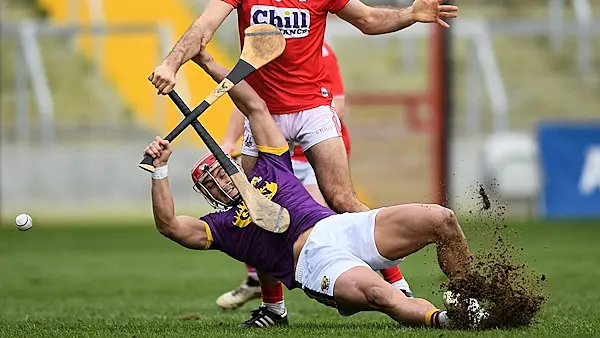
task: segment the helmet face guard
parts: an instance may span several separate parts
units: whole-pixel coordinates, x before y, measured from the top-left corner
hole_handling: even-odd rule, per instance
[[[216,209],[224,209],[237,203],[241,198],[239,193],[234,197],[232,197],[227,194],[227,189],[234,183],[231,180],[226,186],[221,186],[211,172],[221,166],[212,153],[208,153],[198,160],[191,171],[191,176],[193,183],[193,189],[204,196],[208,203]],[[226,202],[222,201],[215,196],[208,190],[203,182],[209,176],[222,195],[229,199]],[[239,167],[236,162],[232,160],[233,164]],[[231,160],[231,157],[227,157]]]

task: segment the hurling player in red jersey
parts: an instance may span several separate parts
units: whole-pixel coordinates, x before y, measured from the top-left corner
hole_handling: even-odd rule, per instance
[[[234,309],[240,307],[250,300],[263,297],[263,305],[273,311],[285,313],[284,294],[276,285],[262,285],[262,290],[255,267],[247,265],[247,277],[238,288],[224,293],[216,300],[216,304],[223,309]],[[341,124],[341,132],[348,158],[350,154],[350,138],[343,119],[345,112],[345,93],[341,74],[336,55],[328,44],[324,43],[322,50],[322,55],[325,62],[325,68],[331,78],[332,86],[332,94],[335,110],[339,117]],[[327,205],[319,189],[315,173],[299,145],[296,144],[291,158],[294,173],[314,199],[322,205]],[[236,151],[236,143],[243,134],[245,116],[235,107],[229,122],[226,134],[221,146],[226,153],[231,154]],[[394,285],[408,296],[412,298],[412,291],[398,268],[383,269],[383,273],[387,281]]]
[[[243,48],[244,30],[252,24],[269,23],[279,28],[286,38],[286,48],[282,55],[245,79],[264,101],[287,141],[291,143],[299,143],[316,174],[320,190],[328,205],[337,213],[366,211],[370,209],[360,202],[355,195],[350,178],[348,162],[340,132],[340,122],[332,106],[332,85],[321,54],[328,13],[334,13],[366,34],[372,35],[389,33],[403,29],[417,22],[438,24],[449,27],[442,19],[457,17],[458,6],[441,5],[442,0],[415,0],[411,6],[404,8],[383,8],[367,6],[358,0],[211,0],[200,17],[196,20],[176,44],[171,52],[154,71],[153,83],[160,94],[168,94],[175,86],[175,75],[182,65],[196,56],[233,9],[237,9],[240,42]],[[252,170],[259,154],[246,120],[242,153],[242,168],[248,175]],[[381,272],[389,283],[400,274],[396,268]],[[282,286],[273,279],[258,274],[262,285],[278,285],[282,293]]]
[[[167,94],[175,87],[175,75],[182,65],[199,54],[201,46],[209,42],[215,32],[235,7],[237,11],[240,43],[244,41],[243,31],[252,24],[269,23],[279,28],[286,38],[286,48],[281,56],[245,79],[266,103],[268,108],[289,143],[299,143],[316,174],[320,189],[328,205],[338,213],[370,210],[356,198],[350,178],[347,158],[340,132],[341,127],[337,116],[332,108],[332,84],[325,67],[321,52],[328,13],[334,13],[366,34],[373,35],[394,32],[408,27],[417,22],[438,24],[447,28],[449,25],[442,20],[457,17],[458,6],[441,5],[442,0],[415,0],[411,6],[404,8],[370,7],[357,0],[210,0],[202,14],[183,35],[160,65],[155,68],[152,82],[160,94]],[[258,153],[247,123],[245,124],[242,166],[245,172],[249,172],[255,163]]]

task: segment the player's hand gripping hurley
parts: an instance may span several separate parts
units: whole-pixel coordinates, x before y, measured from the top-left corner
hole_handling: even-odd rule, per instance
[[[217,160],[225,171],[230,177],[240,194],[248,209],[252,222],[258,226],[270,232],[279,233],[285,232],[288,228],[290,223],[290,218],[288,210],[269,200],[253,187],[248,181],[246,176],[232,162],[223,151],[214,139],[197,119],[194,119],[191,124],[197,133],[208,148],[215,156]],[[168,95],[185,116],[189,116],[193,113],[173,89]]]
[[[226,93],[235,85],[261,67],[272,61],[278,57],[283,53],[286,44],[285,39],[282,34],[275,26],[268,24],[257,24],[249,27],[245,30],[244,45],[240,58],[232,70],[224,80],[203,100],[201,104],[197,107],[176,126],[164,139],[171,142],[184,131],[186,127],[194,121],[215,102]],[[139,167],[149,172],[154,172],[155,168],[152,164],[153,160],[150,155],[145,155],[142,161],[140,162]]]
[[[269,200],[256,190],[248,181],[245,175],[241,173],[238,169],[225,154],[209,133],[196,118],[191,119],[190,123],[229,176],[239,192],[247,207],[253,223],[265,230],[280,234],[288,229],[290,222],[289,212],[284,208]],[[249,37],[270,37],[272,41],[266,41],[274,51],[261,51],[244,53],[244,49],[238,63],[249,65],[254,68],[234,83],[239,83],[243,78],[265,64],[273,60],[281,54],[285,47],[285,40],[281,34],[274,26],[266,25],[259,25],[264,27],[256,27],[253,32],[249,32],[253,26],[246,30],[245,47]],[[195,114],[201,115],[210,105],[197,112],[207,101],[206,99],[192,112],[173,89],[168,95],[185,117],[181,124]],[[224,83],[233,82],[231,79],[238,65],[234,68],[227,78],[223,80],[217,89]],[[170,141],[181,133],[174,130],[165,139]],[[217,98],[233,87],[233,83]],[[142,169],[150,171],[148,167],[143,167],[141,162]],[[167,138],[175,133],[171,140]],[[249,50],[257,50],[251,46]],[[150,164],[153,172],[154,167]]]

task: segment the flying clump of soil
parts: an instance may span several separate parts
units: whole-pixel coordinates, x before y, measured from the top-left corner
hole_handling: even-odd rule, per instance
[[[496,328],[515,328],[529,326],[545,301],[543,293],[546,279],[545,275],[536,274],[523,263],[519,263],[519,255],[523,248],[519,248],[512,244],[505,218],[506,206],[498,201],[491,200],[483,185],[479,185],[476,190],[480,215],[482,220],[478,226],[478,231],[485,231],[493,244],[473,257],[474,273],[465,279],[444,283],[442,287],[444,291],[448,290],[460,296],[457,308],[448,309],[448,314],[456,328],[471,328],[473,323],[471,312],[468,308],[469,304],[468,299],[473,297],[489,313],[488,317],[482,320],[477,327],[481,329]]]

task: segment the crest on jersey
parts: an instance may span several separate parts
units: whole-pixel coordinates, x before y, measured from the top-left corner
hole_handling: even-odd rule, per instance
[[[248,209],[243,201],[236,206],[235,216],[233,221],[233,225],[238,227],[243,228],[247,226],[251,223],[251,220]],[[277,183],[273,182],[265,182],[265,185],[260,188],[255,188],[264,196],[270,200],[274,197],[278,189]],[[252,177],[251,184],[256,187],[256,185],[263,179],[260,177]]]
[[[327,291],[329,289],[330,285],[330,280],[325,276],[324,276],[321,282],[321,290],[323,291]]]
[[[251,134],[248,134],[244,139],[244,145],[249,148],[251,148],[253,145],[253,138]]]

